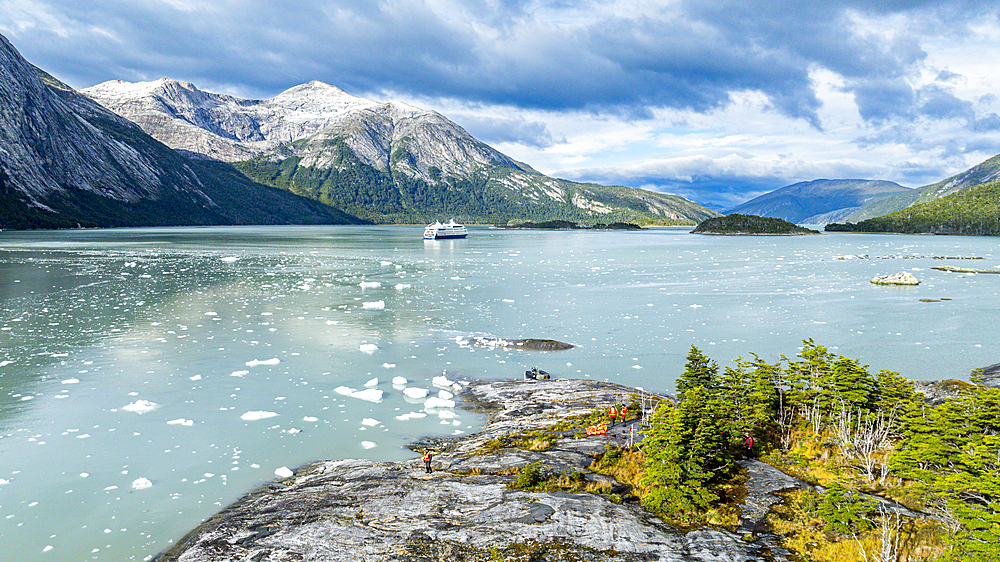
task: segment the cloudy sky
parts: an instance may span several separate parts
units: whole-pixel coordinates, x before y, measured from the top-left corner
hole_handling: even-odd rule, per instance
[[[882,178],[913,187],[938,181],[1000,153],[1000,10],[994,1],[966,0],[641,0],[290,0],[0,0],[0,31],[31,62],[78,89],[113,79],[140,81],[167,77],[192,82],[202,89],[260,100],[310,80],[323,80],[357,95],[379,100],[398,100],[442,112],[480,139],[552,176],[668,191],[720,209],[790,183],[821,178]]]

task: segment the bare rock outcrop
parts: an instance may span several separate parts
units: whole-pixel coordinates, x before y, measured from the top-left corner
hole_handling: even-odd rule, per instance
[[[604,495],[584,493],[536,493],[509,489],[510,469],[540,460],[551,470],[586,470],[595,453],[605,450],[609,441],[620,440],[626,426],[618,425],[609,437],[561,438],[547,452],[509,448],[493,449],[487,445],[513,433],[544,429],[638,391],[618,385],[585,380],[534,381],[474,382],[461,395],[467,408],[488,414],[488,424],[482,432],[469,436],[426,440],[410,447],[416,450],[432,445],[438,452],[434,459],[435,473],[425,474],[420,459],[402,462],[347,460],[319,462],[299,468],[293,476],[257,489],[203,524],[156,559],[161,562],[276,561],[491,561],[495,560],[546,561],[707,561],[786,560],[788,554],[765,536],[749,543],[739,534],[722,529],[707,528],[685,531],[668,525],[635,504],[616,504]]]

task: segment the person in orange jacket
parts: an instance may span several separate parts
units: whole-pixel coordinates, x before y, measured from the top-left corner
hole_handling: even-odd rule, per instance
[[[626,422],[627,408],[624,404],[623,404],[620,410],[620,414],[621,420],[623,424]]]
[[[425,465],[425,469],[426,473],[432,473],[431,464],[432,456],[429,449],[425,449],[423,456],[423,458]]]
[[[615,406],[613,404],[609,410],[609,414],[611,421],[611,426],[614,426],[616,419],[617,415],[617,411]]]

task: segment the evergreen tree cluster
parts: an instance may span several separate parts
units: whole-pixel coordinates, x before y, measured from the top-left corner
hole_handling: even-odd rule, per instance
[[[1000,553],[1000,389],[987,387],[973,374],[972,383],[956,383],[964,388],[958,396],[935,408],[922,402],[912,382],[891,371],[872,372],[858,361],[832,352],[808,338],[796,356],[770,363],[753,354],[751,359],[738,358],[724,369],[692,345],[683,372],[677,380],[678,403],[661,405],[650,418],[651,427],[643,441],[646,458],[642,504],[648,509],[676,520],[697,520],[717,504],[724,489],[740,471],[736,460],[746,454],[745,435],[753,436],[755,454],[788,451],[792,433],[835,442],[857,477],[874,489],[890,475],[949,528],[951,555],[954,559],[995,562]],[[815,508],[831,534],[857,538],[868,529],[886,528],[887,513],[859,494],[835,481]]]

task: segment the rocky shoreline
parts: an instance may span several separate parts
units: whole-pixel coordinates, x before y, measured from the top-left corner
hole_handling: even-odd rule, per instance
[[[613,494],[619,485],[608,477],[588,470],[595,456],[606,451],[609,443],[621,443],[627,429],[620,423],[606,436],[582,436],[558,427],[640,391],[612,383],[566,379],[546,381],[474,381],[460,395],[464,408],[488,414],[487,426],[476,434],[453,438],[429,438],[411,445],[411,450],[435,449],[434,473],[425,474],[420,458],[398,462],[347,460],[317,462],[298,468],[292,476],[259,487],[202,524],[154,560],[159,562],[278,561],[493,561],[500,560],[565,561],[651,561],[790,560],[775,536],[757,533],[769,507],[781,500],[772,493],[802,484],[759,461],[744,462],[751,480],[740,529],[705,528],[685,530],[670,526],[632,502],[616,503],[611,494],[519,491],[507,487],[526,464],[539,462],[551,472],[580,471],[588,481],[607,484]],[[505,438],[532,432],[544,432],[552,442],[549,449],[536,451],[505,445]]]

